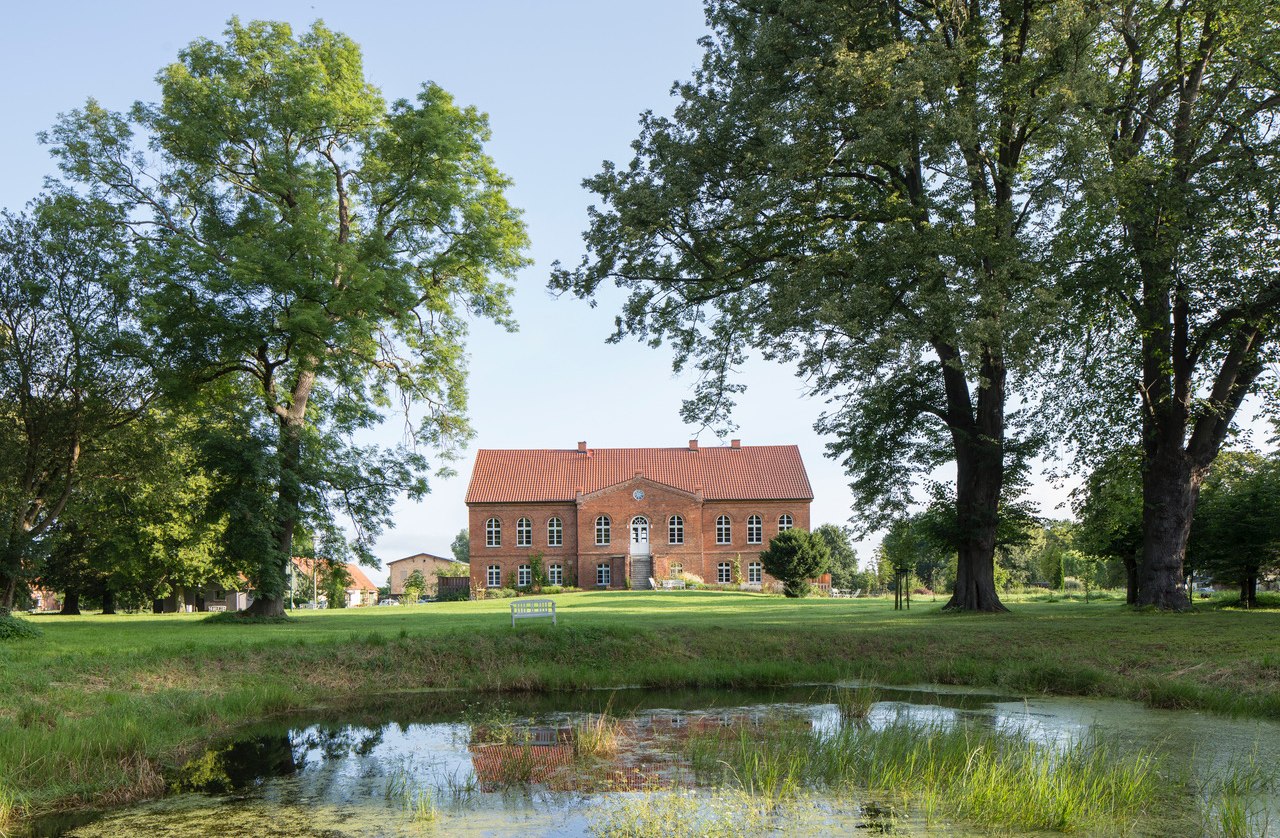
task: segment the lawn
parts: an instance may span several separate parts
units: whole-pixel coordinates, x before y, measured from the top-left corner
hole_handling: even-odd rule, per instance
[[[527,619],[510,628],[508,600],[297,613],[287,625],[241,625],[205,622],[204,614],[32,617],[43,637],[0,643],[0,821],[58,807],[127,801],[163,792],[166,773],[209,741],[262,716],[322,705],[356,706],[396,691],[453,688],[488,690],[553,690],[622,685],[677,686],[757,685],[858,678],[885,683],[943,683],[985,686],[1013,693],[1095,694],[1136,699],[1160,707],[1183,707],[1280,718],[1280,610],[1241,611],[1210,606],[1182,615],[1130,611],[1115,602],[1013,602],[1010,615],[955,615],[940,613],[940,602],[915,601],[911,612],[893,612],[891,600],[790,600],[751,594],[699,592],[598,592],[557,596],[560,625]]]

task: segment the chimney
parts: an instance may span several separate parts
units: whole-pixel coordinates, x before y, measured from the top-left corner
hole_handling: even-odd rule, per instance
[[[697,452],[699,449],[698,444],[698,440],[694,439],[690,439],[688,444],[689,450]]]
[[[741,449],[741,439],[732,439],[730,446],[733,449]]]
[[[587,443],[584,441],[579,441],[577,444],[579,453],[587,453]]]

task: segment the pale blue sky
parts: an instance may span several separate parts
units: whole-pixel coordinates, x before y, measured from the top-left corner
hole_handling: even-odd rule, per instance
[[[669,353],[633,344],[606,346],[617,298],[605,299],[595,311],[575,300],[551,300],[545,285],[551,261],[577,262],[590,197],[579,185],[606,160],[628,161],[640,111],[669,111],[671,82],[688,78],[702,52],[696,41],[705,31],[701,4],[695,0],[363,3],[309,2],[54,2],[6,4],[5,25],[0,31],[0,64],[4,85],[0,155],[7,169],[0,186],[0,206],[17,208],[31,198],[54,167],[34,135],[91,95],[113,110],[156,95],[153,77],[190,39],[219,36],[228,17],[282,19],[303,29],[318,17],[363,45],[367,77],[389,98],[410,96],[428,79],[489,114],[494,137],[487,150],[515,183],[509,197],[526,212],[535,263],[520,275],[514,307],[522,329],[514,335],[480,324],[470,338],[472,406],[477,448],[572,447],[583,438],[594,447],[682,446],[697,429],[686,428],[676,413],[692,379],[672,377]],[[823,405],[803,397],[803,386],[788,369],[760,362],[746,368],[749,387],[736,414],[744,444],[799,444],[814,488],[813,523],[846,522],[851,497],[838,464],[822,456],[824,442],[811,428]],[[396,527],[379,542],[383,562],[419,551],[448,555],[449,542],[467,520],[463,498],[474,452],[466,452],[455,479],[437,480],[424,504],[400,503]],[[1033,493],[1046,513],[1066,514],[1053,508],[1066,494],[1042,482]],[[385,438],[396,439],[401,426],[392,420]],[[717,442],[704,432],[703,445]],[[865,560],[870,542],[858,550]]]

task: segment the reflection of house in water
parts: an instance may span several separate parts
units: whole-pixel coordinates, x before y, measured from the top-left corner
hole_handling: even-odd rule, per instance
[[[607,756],[591,757],[578,754],[574,727],[527,724],[492,729],[479,725],[472,730],[469,748],[476,779],[486,793],[511,785],[538,784],[555,791],[635,791],[684,785],[690,768],[679,752],[678,743],[694,734],[758,727],[780,723],[809,727],[808,718],[768,716],[762,711],[735,710],[718,713],[647,712],[613,726],[617,747]]]

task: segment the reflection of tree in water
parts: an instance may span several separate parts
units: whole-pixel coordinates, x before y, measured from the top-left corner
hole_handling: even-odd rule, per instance
[[[217,749],[211,749],[201,756],[190,761],[180,769],[173,785],[176,791],[192,791],[216,794],[238,791],[258,786],[268,778],[292,775],[299,769],[288,733],[262,735],[237,741]]]
[[[303,731],[296,737],[300,761],[304,761],[311,750],[318,750],[323,761],[341,760],[349,756],[366,757],[383,741],[383,729],[358,726],[332,724],[314,726]]]
[[[288,732],[270,733],[247,738],[213,749],[190,761],[179,770],[173,785],[175,791],[189,791],[219,794],[240,791],[259,786],[267,778],[288,776],[304,769],[312,753],[318,751],[319,763],[337,763],[348,757],[367,757],[382,743],[382,730],[345,725],[313,726],[295,734]]]

